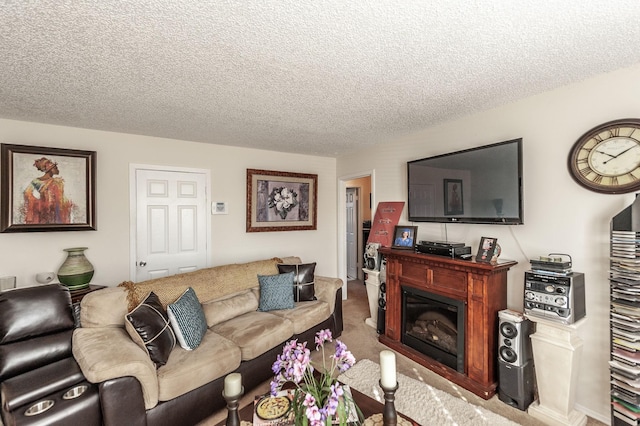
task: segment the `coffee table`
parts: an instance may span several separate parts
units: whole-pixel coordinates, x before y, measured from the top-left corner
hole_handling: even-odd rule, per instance
[[[384,405],[376,400],[371,398],[351,387],[350,389],[354,401],[361,411],[365,419],[366,419],[375,414],[382,413],[384,408]],[[239,410],[239,416],[241,421],[252,422],[254,409],[253,402],[251,402]],[[419,424],[410,418],[398,412],[398,415],[408,421],[412,426],[420,426]],[[224,419],[215,426],[224,426],[226,421]]]

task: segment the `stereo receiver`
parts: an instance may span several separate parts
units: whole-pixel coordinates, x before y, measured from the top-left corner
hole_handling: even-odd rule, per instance
[[[525,276],[524,306],[526,315],[553,320],[566,324],[574,323],[586,315],[585,300],[584,273],[574,272],[567,275],[558,276],[550,274],[538,273],[527,271]]]
[[[471,258],[471,246],[465,246],[464,243],[452,243],[436,242],[420,241],[416,248],[418,252],[428,254],[444,256],[452,258],[469,259]]]

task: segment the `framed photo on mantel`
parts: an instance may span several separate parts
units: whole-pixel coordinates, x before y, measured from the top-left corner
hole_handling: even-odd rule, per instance
[[[400,249],[415,250],[416,244],[417,226],[395,226],[394,232],[394,236],[392,248],[395,249]]]
[[[476,261],[479,262],[490,263],[497,260],[498,250],[497,238],[487,237],[482,237],[479,244],[478,251],[476,257]]]

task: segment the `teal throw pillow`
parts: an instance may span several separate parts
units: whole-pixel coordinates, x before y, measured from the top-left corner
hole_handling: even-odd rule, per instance
[[[167,313],[177,339],[181,347],[187,350],[193,350],[199,346],[207,330],[207,325],[205,316],[201,305],[193,289],[189,287],[175,302],[167,306]]]
[[[294,281],[294,271],[276,275],[258,275],[260,290],[259,310],[264,312],[268,311],[284,309],[290,309],[294,308],[294,300],[292,288]]]

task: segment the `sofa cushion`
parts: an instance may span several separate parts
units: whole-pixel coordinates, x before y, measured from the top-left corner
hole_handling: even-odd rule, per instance
[[[293,336],[293,323],[287,319],[270,313],[257,311],[244,314],[212,327],[211,330],[234,342],[241,350],[243,362],[257,357],[272,348],[276,345],[285,341]]]
[[[173,331],[170,325],[167,314],[155,293],[150,292],[144,300],[126,316],[125,327],[134,342],[148,353],[151,359],[158,367],[165,364],[176,343],[176,339]]]
[[[210,327],[245,313],[258,310],[258,298],[253,291],[248,290],[230,296],[201,304],[206,318],[207,324]]]
[[[229,294],[257,286],[257,275],[270,275],[279,273],[276,264],[284,262],[278,258],[269,259],[238,264],[228,264],[150,280],[138,283],[124,282],[118,285],[126,289],[129,310],[136,306],[142,298],[151,291],[155,291],[164,307],[175,301],[188,287],[192,287],[201,302],[205,302],[223,297]]]
[[[49,284],[51,285],[20,288],[10,291],[0,292],[0,344],[4,344],[63,331],[73,329],[75,324],[71,306],[71,297],[67,288],[58,284]]]
[[[280,309],[292,309],[294,305],[293,291],[294,275],[293,271],[287,273],[272,275],[258,275],[260,291],[259,310],[263,312]]]
[[[202,307],[193,289],[190,287],[173,303],[168,305],[167,312],[170,322],[180,346],[186,350],[192,350],[199,346],[207,329],[207,324]]]
[[[91,328],[81,327],[74,330],[73,341],[73,355],[80,366],[85,377],[92,383],[97,383],[116,378],[130,376],[136,378],[141,385],[144,401],[145,409],[150,409],[157,405],[158,399],[158,386],[157,371],[154,364],[146,353],[132,340],[123,327],[97,327]]]
[[[290,272],[294,272],[294,280],[293,293],[295,302],[308,301],[315,300],[314,284],[315,280],[314,276],[316,264],[315,262],[313,263],[299,264],[278,264],[278,269],[281,274]]]
[[[305,302],[300,302],[296,303],[295,308],[286,310],[275,310],[270,312],[271,314],[276,315],[289,320],[293,323],[294,333],[296,334],[300,334],[325,320],[330,317],[331,313],[329,304],[327,302],[319,301],[309,301]]]
[[[125,290],[120,287],[109,287],[86,294],[81,301],[80,318],[82,327],[124,327],[125,319],[128,312],[127,305],[127,299]]]
[[[240,350],[234,343],[208,329],[198,348],[188,351],[178,346],[173,350],[166,364],[158,369],[158,400],[163,401],[168,401],[206,384],[237,369],[241,361],[241,355]]]

